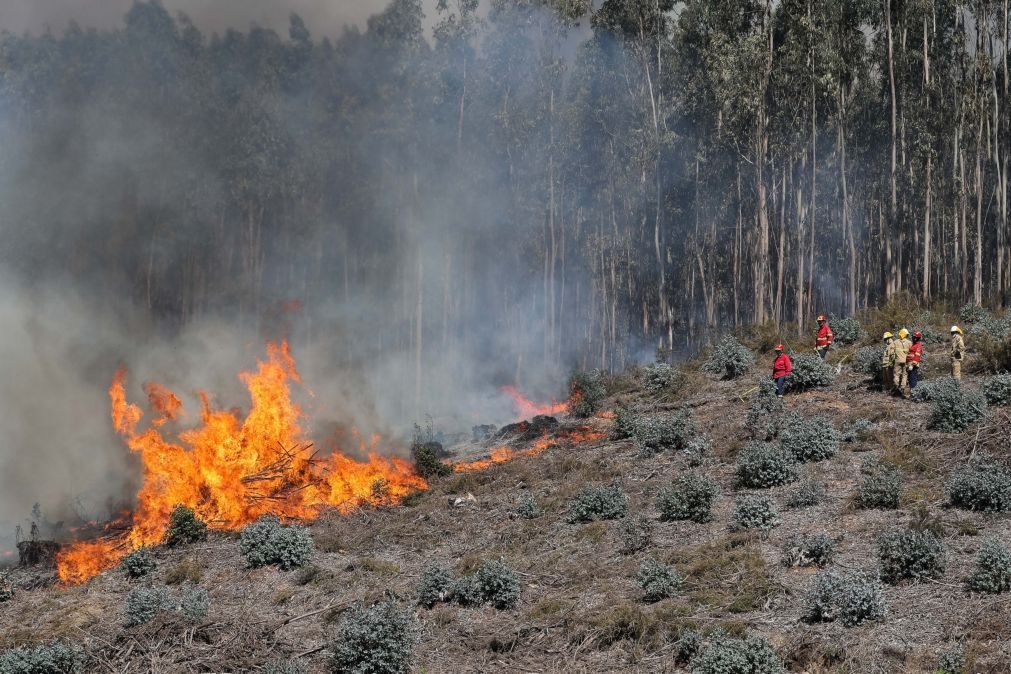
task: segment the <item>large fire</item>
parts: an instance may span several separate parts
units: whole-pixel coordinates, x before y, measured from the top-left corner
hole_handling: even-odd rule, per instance
[[[115,565],[129,550],[162,542],[171,511],[180,504],[190,507],[214,529],[237,529],[268,513],[291,519],[312,519],[322,508],[333,507],[346,512],[365,504],[392,503],[411,492],[428,486],[407,461],[378,454],[378,438],[360,442],[360,451],[368,460],[357,460],[337,450],[325,458],[317,458],[302,428],[303,412],[291,397],[290,384],[301,382],[287,343],[268,344],[268,359],[259,363],[256,371],[239,374],[251,396],[250,412],[243,419],[238,412],[214,409],[207,393],[201,393],[200,425],[170,437],[162,431],[183,414],[180,398],[160,384],[149,382],[143,387],[153,414],[147,428],[142,428],[144,410],[127,400],[125,368],[116,373],[109,391],[113,426],[143,463],[143,483],[137,495],[137,506],[128,519],[109,527],[119,533],[65,547],[58,556],[58,575],[65,583],[79,583]]]

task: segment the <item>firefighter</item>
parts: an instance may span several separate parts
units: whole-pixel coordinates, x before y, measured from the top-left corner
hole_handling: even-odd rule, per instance
[[[886,392],[890,392],[892,387],[892,379],[894,375],[895,355],[895,344],[894,335],[890,332],[885,332],[883,336],[885,347],[882,357],[881,363],[882,377],[882,390]]]
[[[910,391],[915,388],[918,382],[921,363],[923,356],[922,333],[920,331],[916,331],[913,336],[913,342],[909,349],[907,357],[908,383]]]
[[[963,336],[963,332],[957,325],[953,325],[950,330],[951,334],[951,347],[950,351],[951,363],[951,375],[956,381],[961,381],[961,368],[962,362],[965,352],[965,346]]]
[[[895,355],[893,370],[893,383],[894,391],[906,397],[907,373],[907,356],[912,344],[908,338],[908,330],[901,328],[898,333],[899,339],[893,343]]]
[[[780,344],[775,347],[775,358],[773,368],[773,376],[776,386],[776,394],[778,398],[783,399],[786,378],[792,373],[792,364],[789,356],[784,353],[784,346]]]
[[[824,315],[820,315],[816,318],[819,328],[816,339],[816,350],[820,357],[824,360],[833,341],[834,337]]]

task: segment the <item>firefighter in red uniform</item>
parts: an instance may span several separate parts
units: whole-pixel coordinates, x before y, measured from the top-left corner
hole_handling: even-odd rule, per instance
[[[816,341],[816,350],[818,354],[824,360],[833,341],[834,337],[824,315],[820,315],[816,318],[819,325]]]
[[[792,374],[792,364],[789,356],[785,354],[783,345],[780,344],[775,347],[776,356],[773,368],[773,378],[776,384],[776,393],[778,398],[782,398],[784,393],[786,377]]]
[[[908,380],[909,389],[911,390],[915,388],[918,382],[919,374],[919,369],[922,361],[923,355],[922,333],[918,331],[913,334],[913,342],[909,350],[907,358]]]

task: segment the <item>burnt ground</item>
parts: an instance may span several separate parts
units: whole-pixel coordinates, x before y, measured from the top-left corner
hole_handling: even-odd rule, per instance
[[[727,529],[734,498],[734,457],[743,443],[747,395],[764,375],[764,366],[736,383],[717,381],[689,370],[683,392],[674,400],[658,404],[643,393],[632,375],[618,379],[605,409],[622,402],[647,413],[688,404],[700,428],[713,437],[713,452],[698,469],[718,479],[723,491],[710,524],[658,522],[654,495],[688,467],[686,456],[670,452],[642,459],[632,442],[603,439],[577,444],[564,439],[538,456],[520,458],[479,472],[450,475],[399,507],[325,516],[311,525],[317,548],[311,566],[302,570],[244,569],[235,534],[213,534],[207,542],[178,550],[158,549],[153,583],[197,582],[211,593],[209,617],[196,626],[166,614],[143,626],[124,628],[122,614],[127,593],[138,584],[114,569],[79,587],[22,590],[0,607],[0,648],[64,637],[83,646],[92,659],[89,671],[220,672],[255,671],[271,658],[299,656],[315,672],[327,671],[324,647],[343,609],[354,601],[373,602],[391,591],[413,605],[416,583],[427,564],[438,561],[463,574],[487,559],[504,559],[522,578],[522,595],[517,609],[465,608],[451,603],[416,611],[421,637],[415,652],[415,672],[685,672],[675,660],[676,636],[687,627],[766,635],[795,672],[930,672],[941,653],[963,643],[977,672],[1006,672],[1011,657],[1009,597],[969,595],[961,586],[983,541],[988,537],[1009,538],[1009,518],[944,508],[943,481],[970,450],[975,434],[947,435],[925,431],[929,408],[868,390],[863,378],[845,368],[830,388],[786,396],[787,409],[828,416],[836,427],[862,417],[877,423],[866,441],[844,444],[834,459],[801,466],[802,475],[827,482],[829,496],[819,506],[791,510],[783,503],[792,486],[764,490],[776,500],[783,522],[767,535],[732,533]],[[939,581],[884,586],[889,608],[886,620],[849,629],[837,623],[809,625],[798,620],[814,570],[783,567],[780,547],[795,534],[826,531],[836,540],[835,569],[876,573],[876,537],[926,514],[943,526],[948,568]],[[629,496],[629,517],[645,515],[654,521],[652,546],[632,555],[621,554],[621,520],[580,524],[565,523],[569,499],[584,486],[618,481]],[[900,510],[857,510],[853,499],[863,460],[873,453],[902,467],[907,482]],[[687,580],[679,597],[645,604],[635,578],[641,561],[649,556],[675,564]],[[527,494],[535,495],[545,515],[528,521],[514,513]],[[597,417],[583,423],[563,418],[562,429],[578,424],[609,432],[612,421]],[[20,571],[14,580],[25,584],[38,575]],[[458,507],[453,498],[474,495]]]

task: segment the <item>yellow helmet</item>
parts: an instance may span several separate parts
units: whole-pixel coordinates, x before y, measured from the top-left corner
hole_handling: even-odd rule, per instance
[[[909,333],[907,329],[903,328],[899,330],[898,335],[900,339],[904,339],[908,337]]]
[[[885,332],[883,336],[883,339],[888,340],[886,339],[891,339],[895,336],[890,332]]]
[[[961,334],[963,333],[962,329],[956,325],[952,325],[950,332],[952,333],[956,333]]]

